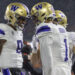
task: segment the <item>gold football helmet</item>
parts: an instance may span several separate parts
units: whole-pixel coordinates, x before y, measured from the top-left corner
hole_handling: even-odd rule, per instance
[[[13,25],[15,27],[21,27],[22,29],[22,25],[24,27],[23,25],[25,24],[26,18],[28,18],[29,12],[29,10],[27,6],[21,3],[16,3],[18,2],[14,3],[11,3],[7,6],[5,14],[5,19],[9,21],[9,24]]]
[[[55,16],[55,12],[53,6],[50,4],[46,2],[41,2],[36,4],[32,7],[31,12],[31,14],[33,21],[37,24],[41,23],[47,19],[49,17],[54,17]]]
[[[55,12],[57,21],[58,23],[59,24],[65,27],[66,29],[67,23],[67,18],[65,14],[61,11],[60,10],[56,10]]]

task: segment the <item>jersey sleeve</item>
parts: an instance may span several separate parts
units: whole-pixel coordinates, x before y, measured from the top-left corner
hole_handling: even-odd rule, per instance
[[[0,39],[5,39],[5,41],[8,37],[8,33],[7,35],[8,32],[7,27],[5,24],[0,24]]]
[[[52,50],[52,46],[53,42],[52,33],[45,33],[44,35],[44,32],[41,36],[41,33],[39,37],[38,37],[40,45],[40,50],[42,61],[45,63],[42,65],[46,65],[46,64],[50,65],[50,69],[52,69],[53,63],[52,64],[53,59]],[[50,63],[45,62],[48,61]],[[48,68],[48,67],[47,66],[47,68]]]
[[[40,52],[42,60],[43,63],[44,61],[43,65],[45,66],[45,65],[49,66],[50,64],[50,69],[52,69],[53,63],[52,64],[53,58],[52,52],[53,42],[53,36],[54,38],[53,33],[52,25],[48,24],[50,25],[45,24],[40,26],[37,28],[37,30],[36,34],[39,40],[40,48]],[[47,63],[47,61],[48,61],[48,62]]]

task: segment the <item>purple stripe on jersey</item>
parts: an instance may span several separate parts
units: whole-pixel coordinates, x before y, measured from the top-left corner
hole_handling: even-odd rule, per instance
[[[2,69],[3,75],[10,75],[9,69]]]
[[[36,34],[43,32],[51,31],[50,27],[46,26],[44,26],[40,27],[37,31]]]
[[[1,28],[0,30],[0,34],[5,35],[5,33]]]
[[[67,41],[68,40],[64,39],[66,49],[65,54],[65,60],[63,61],[68,61],[68,50],[67,45]]]

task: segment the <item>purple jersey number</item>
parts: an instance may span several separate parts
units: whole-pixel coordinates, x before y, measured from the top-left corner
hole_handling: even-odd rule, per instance
[[[67,45],[67,41],[68,40],[64,39],[65,47],[65,57],[64,61],[68,61],[68,50]]]
[[[16,52],[19,53],[21,53],[21,50],[23,46],[23,44],[21,40],[17,40],[17,48]]]

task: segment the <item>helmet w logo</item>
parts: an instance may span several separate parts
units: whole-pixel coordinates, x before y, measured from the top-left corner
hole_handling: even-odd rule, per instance
[[[35,7],[37,10],[42,9],[42,4],[39,5]]]
[[[12,5],[11,8],[12,11],[16,11],[19,7],[15,5]]]

